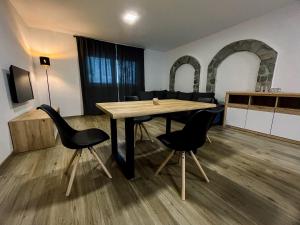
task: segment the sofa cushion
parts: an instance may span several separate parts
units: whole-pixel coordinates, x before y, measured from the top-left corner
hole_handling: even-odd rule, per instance
[[[151,91],[145,91],[143,92],[139,92],[139,94],[138,95],[140,100],[152,100],[153,98],[153,92]]]
[[[203,92],[205,93],[198,92],[194,92],[193,95],[192,100],[197,101],[198,101],[199,98],[210,98],[214,99],[215,95],[215,93],[211,92]]]
[[[167,90],[162,90],[160,91],[153,91],[153,97],[160,99],[166,99],[167,94]]]
[[[200,97],[196,100],[194,98],[193,101],[201,102],[208,103],[214,103],[214,98]]]
[[[177,92],[169,91],[168,91],[166,95],[166,98],[169,99],[177,99]]]
[[[177,94],[177,98],[180,100],[192,100],[193,96],[193,93],[178,92]]]

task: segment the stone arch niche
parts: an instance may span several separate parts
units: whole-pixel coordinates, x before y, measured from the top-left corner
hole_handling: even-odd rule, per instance
[[[217,53],[214,57],[210,63],[208,67],[207,81],[206,90],[208,92],[215,92],[215,87],[217,71],[219,65],[229,56],[237,52],[247,51],[256,54],[261,60],[257,78],[257,82],[256,84],[255,91],[260,91],[262,86],[265,90],[271,88],[274,70],[277,57],[277,52],[272,48],[263,42],[256,40],[250,39],[246,39],[248,40],[243,40],[232,43],[226,46]]]
[[[191,56],[185,55],[187,56],[183,56],[176,60],[172,67],[171,66],[170,75],[169,90],[172,91],[174,91],[175,83],[175,75],[178,68],[184,64],[190,64],[195,69],[194,78],[193,92],[199,92],[200,76],[200,72],[201,68],[200,64],[197,59]]]

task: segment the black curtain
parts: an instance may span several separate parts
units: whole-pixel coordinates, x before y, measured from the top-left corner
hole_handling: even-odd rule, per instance
[[[104,102],[123,101],[125,96],[130,95],[137,95],[139,91],[144,91],[144,50],[142,49],[105,42],[83,37],[76,36],[80,71],[82,92],[84,111],[84,115],[92,115],[101,114],[100,110],[96,108],[95,104],[99,102]]]
[[[77,42],[79,62],[81,79],[82,95],[83,99],[84,113],[86,115],[92,115],[101,114],[100,110],[96,108],[95,103],[100,102],[105,102],[118,101],[118,88],[116,72],[116,48],[115,44],[105,42],[77,36],[76,38]]]
[[[117,45],[117,67],[119,83],[119,100],[124,101],[125,96],[136,95],[141,91],[144,91],[145,87],[144,82],[144,49],[126,46],[121,45]]]

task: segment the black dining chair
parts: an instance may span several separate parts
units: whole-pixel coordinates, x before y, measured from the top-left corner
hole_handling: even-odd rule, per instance
[[[159,167],[155,173],[157,176],[176,152],[181,152],[182,181],[182,185],[181,196],[182,200],[185,200],[185,161],[186,151],[190,154],[206,181],[209,182],[209,180],[200,164],[195,155],[193,151],[203,146],[206,141],[207,136],[207,132],[215,116],[216,113],[205,110],[199,110],[192,115],[182,130],[176,131],[166,134],[161,135],[157,137],[165,146],[172,150],[171,152]]]
[[[139,116],[141,117],[136,117],[133,119],[134,121],[135,126],[134,131],[134,143],[136,142],[137,138],[137,134],[138,128],[140,131],[140,140],[143,140],[143,131],[141,130],[144,130],[150,141],[153,142],[153,140],[147,129],[143,123],[152,120],[152,116]],[[125,96],[125,101],[139,101],[139,97],[137,96]]]
[[[222,115],[223,112],[224,114],[224,106],[217,106],[217,107],[206,110],[209,112],[212,112],[214,115],[214,117],[209,127],[209,130],[214,124],[214,122],[215,120],[218,115]],[[210,142],[208,143],[212,143],[212,141],[209,135],[207,133],[207,140]]]
[[[42,110],[48,114],[55,124],[58,130],[61,140],[62,144],[67,148],[72,149],[75,151],[69,163],[65,172],[67,174],[69,170],[73,163],[74,164],[69,182],[66,193],[67,198],[70,194],[76,171],[83,149],[87,148],[92,155],[99,163],[108,177],[113,178],[109,172],[100,158],[97,154],[93,146],[103,142],[109,139],[109,136],[103,131],[99,129],[94,128],[80,131],[76,130],[69,126],[67,122],[62,118],[58,112],[54,110],[51,106],[43,104],[36,109]]]

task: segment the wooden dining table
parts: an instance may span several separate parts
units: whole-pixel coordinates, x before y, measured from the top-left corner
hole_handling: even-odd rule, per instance
[[[167,115],[171,113],[187,111],[204,109],[213,108],[217,106],[215,104],[192,101],[181,100],[173,99],[168,99],[164,100],[159,100],[155,105],[152,100],[138,101],[118,102],[96,103],[97,108],[98,108],[110,117],[111,137],[111,141],[112,155],[115,160],[120,167],[127,179],[133,179],[135,176],[134,149],[134,117],[163,114],[166,118],[166,133],[169,133],[171,129],[171,118]],[[125,157],[122,156],[118,150],[117,125],[117,119],[125,119]]]

